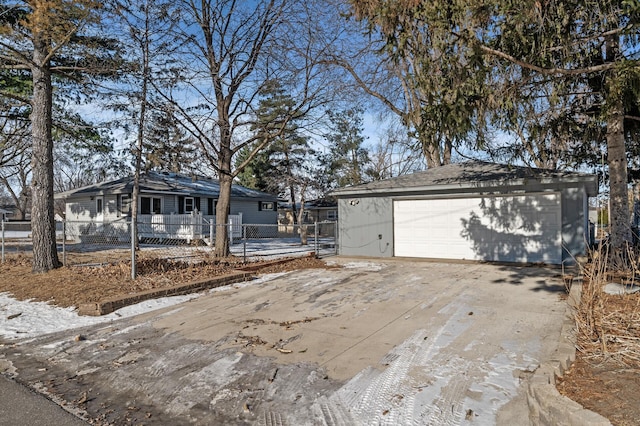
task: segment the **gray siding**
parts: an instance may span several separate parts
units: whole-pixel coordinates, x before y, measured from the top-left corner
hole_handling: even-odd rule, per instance
[[[585,225],[588,217],[588,203],[585,203],[586,194],[583,188],[565,188],[562,192],[562,231],[563,253],[563,262],[570,264],[574,263],[575,256],[583,255],[586,251],[586,238],[587,238]]]
[[[230,206],[231,214],[236,215],[242,213],[243,217],[242,220],[244,224],[277,224],[277,211],[270,210],[268,211],[259,211],[259,200],[249,200],[245,201],[243,200],[233,199]],[[276,204],[278,203],[272,202]]]
[[[443,196],[442,192],[434,191],[427,194],[413,194],[409,197],[398,196],[362,197],[356,196],[338,199],[339,231],[339,254],[346,255],[381,257],[394,256],[393,237],[393,199],[412,198],[430,198],[437,194]],[[570,264],[574,262],[575,257],[584,254],[586,249],[586,239],[585,235],[588,210],[587,196],[585,187],[573,187],[555,184],[555,189],[561,192],[562,242],[562,257],[563,263]],[[534,185],[527,188],[531,193],[550,189],[548,185]],[[500,192],[510,195],[516,195],[510,192],[515,188],[508,187],[501,190],[495,189],[494,194]],[[455,191],[456,196],[475,196],[479,195],[470,192]]]
[[[65,215],[67,220],[84,221],[95,221],[99,219],[97,215],[97,205],[96,198],[103,198],[103,212],[102,221],[109,222],[120,219],[117,209],[117,195],[107,195],[105,196],[85,197],[73,199],[72,201],[66,203],[65,208]]]
[[[350,255],[380,257],[393,257],[393,204],[390,197],[364,197],[364,198],[342,199],[338,200],[339,233],[339,250],[341,255]]]
[[[102,198],[104,198],[104,210],[103,221],[110,222],[119,219],[117,208],[117,195],[106,195]]]
[[[78,198],[66,203],[65,215],[67,220],[86,221],[94,221],[96,218],[96,204],[95,199],[93,200],[88,196],[86,197]]]
[[[170,195],[166,196],[163,196],[162,204],[162,210],[163,214],[170,214],[172,213],[177,214],[179,210],[178,209],[178,196],[174,195]]]
[[[236,215],[242,212],[243,218],[243,223],[252,224],[277,224],[277,212],[272,210],[264,211],[259,211],[259,201],[255,200],[239,200],[235,199],[231,201],[231,214]],[[65,212],[67,220],[82,221],[96,221],[96,200],[88,196],[70,200],[66,203]],[[118,215],[117,204],[117,195],[108,195],[103,197],[103,221],[110,222],[123,219]],[[168,195],[164,196],[160,195],[141,194],[141,196],[162,197],[162,214],[178,213],[178,196],[174,195]],[[215,214],[215,212],[207,212],[207,197],[201,197],[200,203],[201,209],[204,214]],[[140,210],[140,202],[138,199],[138,207]]]
[[[119,219],[117,208],[117,195],[107,195],[105,196],[84,197],[73,199],[72,201],[65,204],[65,216],[67,220],[85,222],[94,222],[101,219],[102,222],[111,222]],[[102,197],[103,203],[102,219],[97,216],[97,199]]]

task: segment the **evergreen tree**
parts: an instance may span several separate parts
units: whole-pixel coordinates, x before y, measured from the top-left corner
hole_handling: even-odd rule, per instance
[[[268,142],[265,148],[254,156],[243,176],[246,181],[257,189],[277,194],[288,199],[292,206],[295,221],[297,221],[297,204],[304,197],[302,187],[306,188],[304,181],[307,176],[309,159],[313,157],[314,151],[310,148],[308,138],[302,134],[297,122],[300,117],[291,114],[291,109],[295,107],[295,102],[284,90],[278,82],[273,80],[263,88],[256,116],[256,123],[254,127],[258,139],[254,146]],[[241,156],[238,161],[243,161]]]
[[[552,98],[583,102],[594,107],[583,109],[585,113],[576,123],[598,120],[594,127],[604,129],[606,144],[611,206],[611,243],[615,251],[620,251],[631,239],[627,186],[628,182],[628,166],[625,136],[630,134],[625,118],[628,112],[636,109],[640,93],[640,45],[637,33],[640,26],[640,3],[632,1],[605,2],[597,0],[573,2],[544,2],[528,0],[515,5],[511,1],[497,0],[485,2],[443,1],[419,2],[412,0],[351,0],[357,16],[368,21],[373,28],[385,37],[387,47],[404,58],[416,48],[415,34],[427,31],[436,36],[425,41],[424,45],[433,45],[433,40],[445,40],[440,53],[449,60],[457,60],[463,73],[470,76],[471,87],[483,89],[469,93],[487,93],[479,98],[490,101],[481,106],[494,110],[508,109],[520,100],[522,83],[531,83],[531,87],[552,84]],[[588,137],[582,141],[583,148],[573,147],[573,152],[582,153],[599,143],[596,132],[595,141]],[[454,128],[465,129],[464,116],[455,114]],[[496,86],[498,80],[500,92],[483,92],[488,88]],[[457,88],[456,80],[451,80],[451,88]],[[522,120],[530,120],[532,115],[526,115]],[[427,55],[421,54],[415,59],[420,60]]]
[[[363,145],[365,138],[363,134],[363,110],[358,107],[336,112],[328,111],[330,131],[323,136],[328,144],[328,153],[324,158],[328,182],[328,186],[332,188],[362,184],[369,180],[367,173],[370,166],[369,152]]]
[[[254,155],[251,159],[237,175],[236,179],[239,184],[249,188],[267,192],[270,189],[266,179],[270,166],[270,153],[268,149],[262,149]],[[253,150],[257,148],[258,142],[244,147],[236,154],[235,161],[236,167],[246,161]]]
[[[40,1],[24,0],[0,4],[0,54],[5,68],[29,72],[32,84],[29,100],[30,110],[32,169],[32,213],[33,259],[32,268],[34,272],[45,272],[60,266],[57,251],[55,232],[53,188],[53,137],[52,133],[54,84],[63,85],[69,90],[86,75],[113,72],[118,67],[104,64],[113,58],[115,45],[111,40],[93,36],[89,28],[100,21],[101,2],[93,0],[79,0],[72,2],[61,0]]]
[[[170,104],[164,104],[162,109],[157,108],[151,112],[145,135],[143,166],[143,170],[171,171],[177,173],[190,173],[196,170],[197,155],[194,141],[177,122]]]

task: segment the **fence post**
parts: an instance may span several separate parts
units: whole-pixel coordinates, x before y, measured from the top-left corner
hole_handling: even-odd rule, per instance
[[[136,249],[137,231],[137,222],[133,220],[133,216],[131,219],[131,280],[135,280],[137,275],[136,252],[135,247]]]
[[[318,221],[314,222],[314,243],[315,257],[318,258],[320,257],[319,248],[319,244],[318,239],[319,235],[318,228]]]
[[[247,231],[246,229],[246,225],[243,224],[242,226],[243,246],[243,263],[245,263],[247,262],[246,253],[247,239],[246,235]]]
[[[66,248],[66,220],[62,220],[62,241],[63,261],[63,265],[67,267]]]
[[[336,220],[334,223],[334,254],[337,255],[338,255],[338,223]]]
[[[1,228],[2,237],[1,250],[1,258],[3,264],[5,261],[5,222],[3,218]]]
[[[209,246],[212,247],[214,246],[214,237],[215,231],[214,233],[215,227],[215,220],[211,220],[209,223],[209,237],[210,239]]]

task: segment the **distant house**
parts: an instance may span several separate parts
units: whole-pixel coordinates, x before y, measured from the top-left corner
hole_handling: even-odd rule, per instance
[[[188,176],[165,172],[149,172],[141,175],[139,187],[138,206],[138,222],[159,225],[167,223],[191,225],[215,222],[216,205],[220,194],[219,180],[200,176]],[[124,222],[131,218],[131,205],[134,178],[130,177],[107,181],[59,193],[54,197],[65,201],[65,218],[67,222],[89,222],[101,224]],[[232,185],[229,216],[235,223],[264,224],[277,225],[277,196],[254,190],[238,185]]]
[[[331,221],[337,221],[338,217],[338,206],[336,201],[328,199],[318,199],[314,200],[305,201],[304,207],[302,224],[311,224],[316,222]],[[278,223],[281,225],[290,225],[294,224],[294,213],[291,203],[286,203],[280,202],[278,205]],[[296,203],[296,212],[300,211],[300,204]]]
[[[8,210],[3,208],[0,208],[0,221],[8,221],[10,216],[11,216],[11,211]]]

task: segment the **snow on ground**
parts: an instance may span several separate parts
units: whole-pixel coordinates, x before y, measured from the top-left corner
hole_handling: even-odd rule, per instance
[[[379,271],[383,269],[384,265],[378,263],[363,261],[359,262],[351,262],[342,264],[343,267],[349,269],[362,269],[366,271],[375,272]],[[331,261],[326,263],[331,264]]]
[[[241,288],[267,282],[286,273],[264,274],[258,279],[228,286],[220,287],[205,292],[179,296],[165,297],[150,300],[122,308],[110,314],[98,317],[86,316],[79,316],[75,308],[61,308],[44,302],[26,301],[18,301],[6,293],[0,293],[0,339],[18,339],[33,338],[45,334],[108,322],[123,318],[182,303],[198,297],[203,294],[207,294]]]

